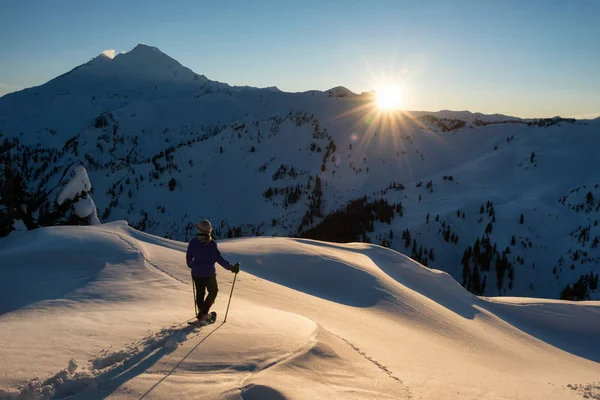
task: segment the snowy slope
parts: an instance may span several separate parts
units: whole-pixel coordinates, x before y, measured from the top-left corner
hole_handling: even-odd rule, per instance
[[[510,116],[448,111],[381,114],[375,107],[371,94],[357,95],[340,86],[324,92],[287,93],[269,88],[230,87],[192,72],[154,47],[143,45],[111,59],[103,55],[44,85],[0,97],[0,140],[6,141],[1,150],[0,167],[8,163],[20,173],[34,199],[19,203],[28,204],[33,221],[53,221],[46,217],[68,179],[63,174],[80,164],[85,167],[95,190],[93,197],[101,221],[125,220],[140,230],[185,242],[193,233],[193,224],[202,217],[212,220],[220,237],[261,235],[296,236],[320,224],[328,213],[345,208],[351,200],[362,198],[403,206],[388,223],[375,221],[369,229],[350,238],[383,244],[448,273],[475,293],[473,274],[486,281],[482,294],[558,298],[567,284],[572,286],[583,276],[597,276],[600,252],[594,242],[600,235],[599,220],[600,204],[600,161],[596,153],[600,121],[544,120],[521,120]],[[488,271],[471,263],[465,275],[462,261],[466,250],[485,237],[497,248]],[[511,268],[500,274],[494,265],[504,251]],[[314,199],[317,176],[322,184],[319,202]],[[589,287],[585,294],[599,300],[600,290]],[[408,228],[411,239],[406,247],[402,233]],[[324,239],[337,242],[338,237],[330,235]],[[318,203],[320,212],[309,212]]]
[[[189,272],[183,262],[186,244],[139,232],[121,222],[89,227],[56,227],[15,234],[0,241],[0,344],[0,398],[76,398],[174,398],[275,399],[336,398],[565,399],[600,398],[600,349],[596,344],[600,329],[600,302],[576,303],[518,298],[481,298],[467,292],[445,272],[429,269],[392,250],[362,243],[336,244],[302,239],[246,238],[221,241],[219,246],[228,260],[242,263],[227,322],[194,330],[184,323],[193,313]],[[233,276],[221,268],[218,275],[220,290],[214,309],[223,317]]]

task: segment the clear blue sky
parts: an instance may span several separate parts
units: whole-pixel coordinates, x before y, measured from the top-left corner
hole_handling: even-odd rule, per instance
[[[111,0],[95,1],[3,0],[0,6],[0,95],[10,91],[41,84],[97,55],[104,50],[129,51],[140,42],[157,47],[189,68],[210,78],[236,85],[276,86],[285,91],[322,90],[341,85],[358,92],[374,89],[381,79],[399,81],[405,89],[404,102],[407,109],[420,110],[446,109],[504,113],[519,116],[577,116],[600,113],[600,0],[486,0],[410,1],[356,0],[198,1]]]

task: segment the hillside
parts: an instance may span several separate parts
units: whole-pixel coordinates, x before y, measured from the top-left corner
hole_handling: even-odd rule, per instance
[[[69,203],[57,207],[56,198],[80,165],[86,168],[100,221],[126,220],[135,228],[158,236],[185,241],[193,235],[193,223],[202,218],[211,219],[219,237],[254,236],[285,236],[347,242],[365,241],[390,247],[436,269],[446,271],[470,291],[476,294],[578,299],[600,299],[598,285],[600,185],[600,161],[596,154],[600,120],[578,121],[563,118],[527,120],[501,115],[485,115],[461,111],[379,113],[369,93],[357,95],[342,87],[302,93],[286,93],[273,88],[232,87],[195,73],[153,47],[142,45],[113,59],[102,55],[41,86],[0,97],[0,166],[4,170],[1,195],[2,237],[11,231],[81,221],[68,215]]]
[[[227,322],[222,324],[233,275],[220,268],[219,275],[220,293],[214,308],[222,318],[216,324],[198,330],[184,324],[193,313],[189,271],[183,264],[185,243],[168,240],[132,229],[124,221],[88,227],[55,227],[15,233],[0,241],[0,354],[0,398],[67,398],[76,399],[117,398],[165,398],[182,397],[215,399],[394,398],[498,399],[503,398],[552,399],[600,398],[600,352],[598,346],[600,302],[575,303],[517,298],[483,298],[470,294],[445,273],[425,267],[392,250],[364,243],[338,244],[301,239],[269,238],[238,238],[219,242],[225,258],[243,265],[238,276]]]

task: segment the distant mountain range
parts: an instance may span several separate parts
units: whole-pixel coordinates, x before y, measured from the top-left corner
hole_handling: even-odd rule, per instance
[[[86,223],[72,210],[73,202],[56,203],[58,195],[82,165],[93,185],[90,193],[101,221],[127,220],[133,227],[169,238],[188,241],[194,233],[193,223],[204,217],[212,220],[218,238],[253,235],[299,236],[331,241],[367,241],[391,247],[431,267],[446,271],[476,294],[600,299],[597,287],[599,263],[600,158],[596,157],[600,131],[600,119],[580,121],[560,118],[530,119],[458,111],[383,113],[376,108],[372,93],[355,94],[344,87],[290,94],[275,88],[235,87],[195,73],[152,46],[139,45],[129,52],[111,58],[103,54],[40,86],[0,97],[0,167],[4,172],[0,188],[0,233],[7,236],[12,230],[67,223]]]

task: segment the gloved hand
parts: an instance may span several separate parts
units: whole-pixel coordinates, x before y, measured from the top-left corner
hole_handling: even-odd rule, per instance
[[[231,272],[236,274],[239,273],[240,269],[240,265],[241,264],[237,263],[233,265],[232,264],[231,271]]]

